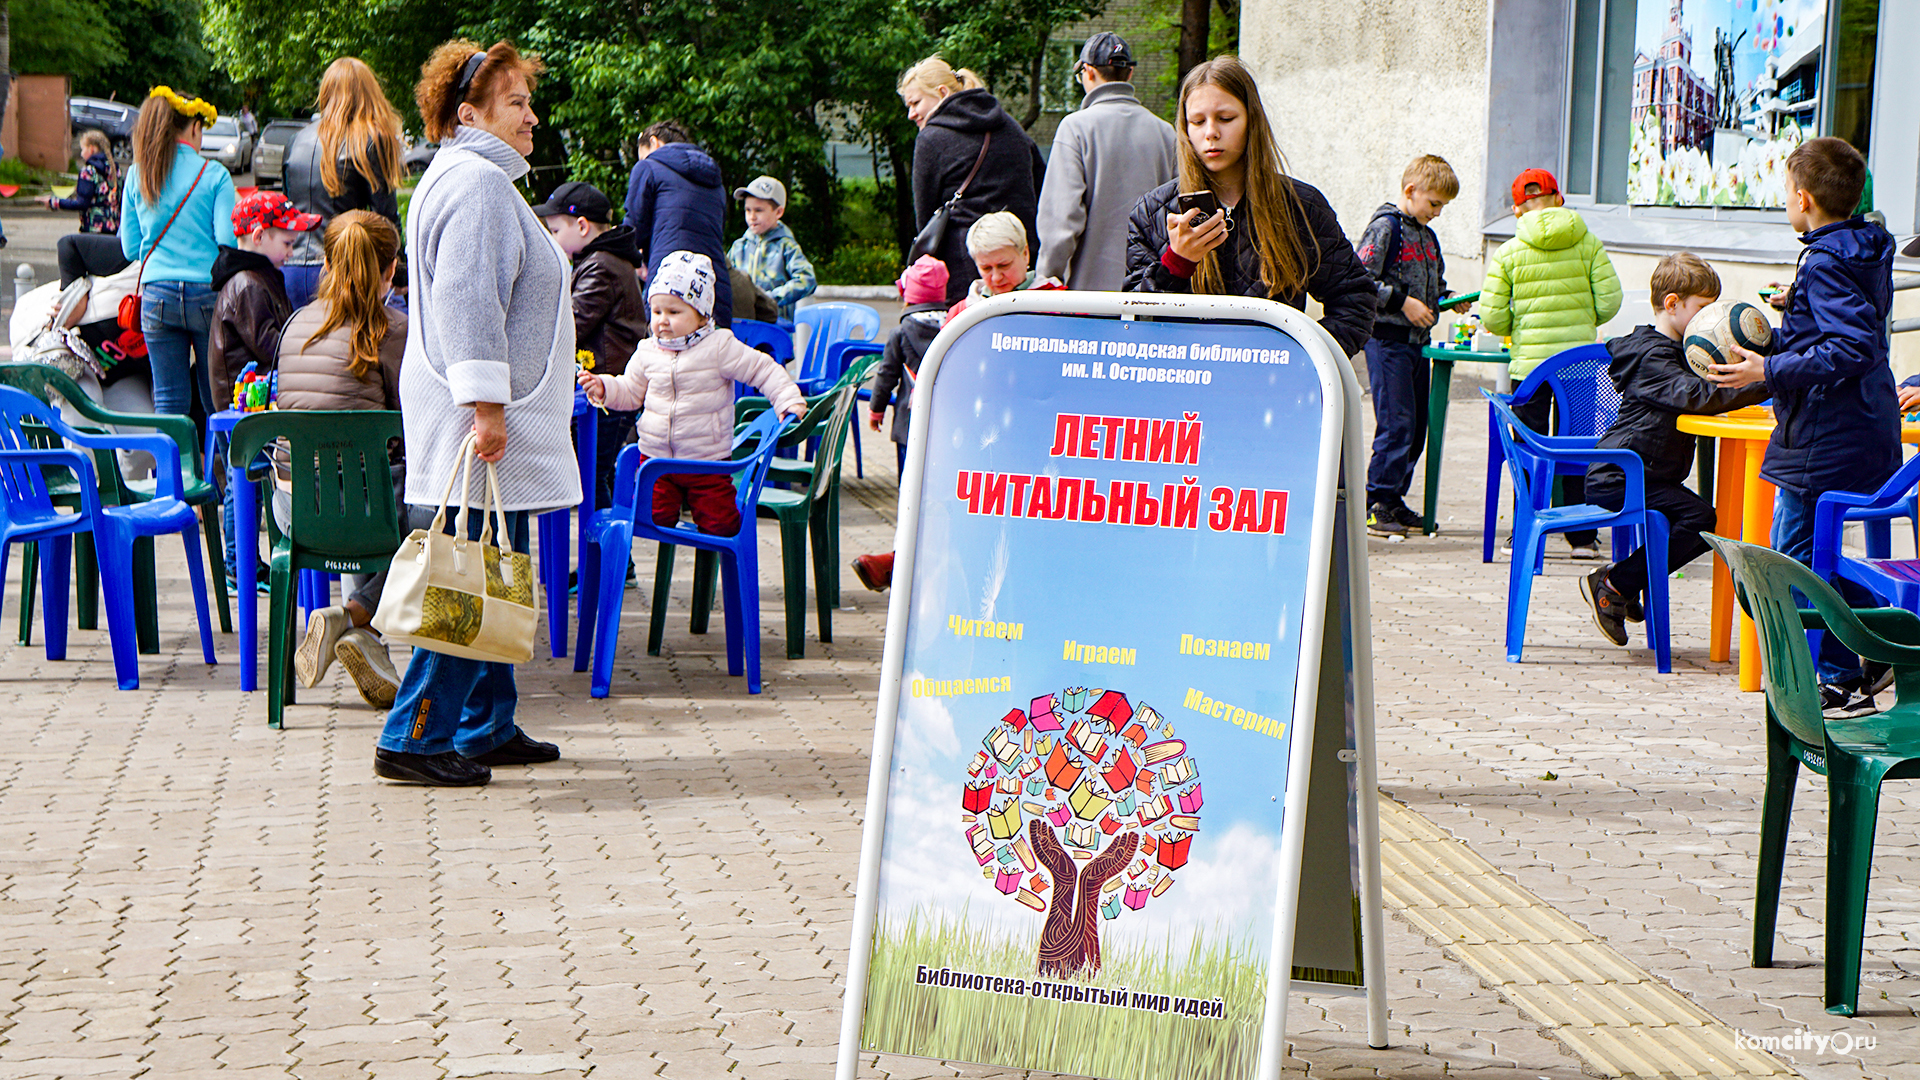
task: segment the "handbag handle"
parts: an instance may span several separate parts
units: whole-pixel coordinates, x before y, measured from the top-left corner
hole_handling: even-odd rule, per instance
[[[148,251],[146,256],[142,258],[140,270],[136,277],[136,284],[133,291],[136,295],[140,292],[143,283],[145,266],[163,241],[194,192],[211,162],[203,160],[203,164],[189,188]]]
[[[495,534],[495,523],[498,518],[501,534],[505,533],[503,512],[500,508],[500,498],[496,470],[493,463],[482,461],[486,471],[481,493],[483,504],[478,507],[468,506],[465,501],[472,490],[472,463],[480,458],[477,449],[477,435],[470,432],[462,442],[457,463],[450,473],[429,532],[438,534],[444,527],[448,510],[454,509],[456,530],[464,524],[463,516],[478,508],[484,517],[480,543],[488,547]],[[457,477],[462,491],[462,505],[452,508],[452,495]],[[457,532],[456,539],[463,539]]]

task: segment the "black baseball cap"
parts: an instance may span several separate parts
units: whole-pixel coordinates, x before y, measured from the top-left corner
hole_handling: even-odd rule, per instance
[[[1080,52],[1078,66],[1109,67],[1122,67],[1131,68],[1135,66],[1128,44],[1117,33],[1102,31],[1089,38]]]
[[[607,196],[594,186],[583,182],[567,182],[555,189],[546,202],[534,207],[537,216],[574,215],[598,224],[610,224],[612,205]]]

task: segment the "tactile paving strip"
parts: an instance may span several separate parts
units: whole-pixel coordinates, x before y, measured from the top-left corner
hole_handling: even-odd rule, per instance
[[[1647,1078],[1794,1076],[1794,1071],[1767,1054],[1737,1045],[1733,1030],[1624,957],[1562,913],[1522,887],[1418,813],[1382,795],[1380,805],[1384,893],[1406,919],[1547,1030],[1602,1076]]]

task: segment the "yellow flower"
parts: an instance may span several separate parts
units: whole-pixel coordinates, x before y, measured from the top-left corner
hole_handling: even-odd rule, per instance
[[[576,360],[580,368],[590,372],[594,370],[595,358],[592,350],[581,349],[576,351]]]
[[[218,117],[217,111],[211,103],[199,98],[187,99],[168,86],[160,85],[152,88],[149,95],[164,98],[177,113],[191,117],[198,117],[204,125],[211,125]]]

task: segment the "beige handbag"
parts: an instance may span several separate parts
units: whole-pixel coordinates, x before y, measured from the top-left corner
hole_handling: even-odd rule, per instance
[[[486,462],[482,533],[478,541],[466,539],[465,521],[456,523],[456,536],[443,532],[457,475],[464,498],[471,489],[472,462],[478,457],[471,434],[464,442],[430,529],[412,531],[395,554],[372,626],[390,643],[400,643],[467,659],[512,664],[524,663],[532,657],[539,609],[538,588],[530,556],[494,545],[494,527],[501,518],[497,477],[493,464]],[[475,507],[456,507],[455,515],[475,513]]]

